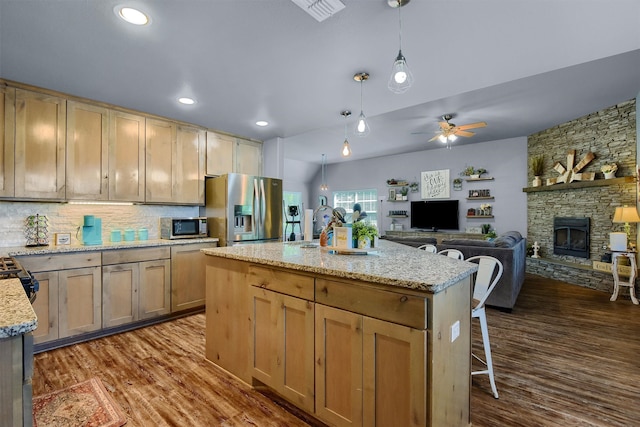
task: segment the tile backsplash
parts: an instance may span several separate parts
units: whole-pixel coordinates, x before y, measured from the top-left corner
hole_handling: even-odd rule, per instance
[[[61,203],[19,202],[0,201],[0,247],[26,246],[25,231],[25,220],[28,216],[37,214],[47,216],[49,225],[48,234],[50,244],[54,244],[54,233],[69,233],[71,237],[71,244],[81,244],[81,233],[77,229],[83,225],[83,215],[93,215],[102,220],[102,236],[103,242],[110,242],[110,230],[117,229],[123,230],[128,228],[136,230],[142,228],[148,229],[148,239],[156,239],[160,238],[159,217],[191,217],[199,215],[199,208],[195,206],[125,205],[80,205]]]

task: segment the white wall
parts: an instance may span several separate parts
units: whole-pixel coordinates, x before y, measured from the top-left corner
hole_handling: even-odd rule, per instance
[[[305,209],[314,209],[318,204],[311,198],[310,190],[310,183],[319,169],[321,168],[315,164],[297,160],[285,159],[283,187],[285,191],[298,192],[302,192],[302,200]]]
[[[495,177],[494,181],[483,181],[471,183],[464,181],[462,191],[455,191],[451,188],[450,198],[460,200],[460,230],[464,231],[467,226],[479,226],[484,223],[490,223],[498,233],[515,230],[526,236],[527,224],[527,198],[522,189],[527,186],[527,136],[509,139],[459,146],[453,145],[451,151],[445,148],[327,165],[326,177],[329,191],[323,193],[319,192],[320,174],[316,174],[310,185],[310,196],[312,201],[317,201],[317,195],[324,194],[332,201],[332,191],[376,188],[380,199],[381,222],[380,231],[388,230],[391,219],[386,217],[389,210],[410,209],[410,203],[387,203],[388,189],[385,181],[390,178],[403,179],[420,182],[421,171],[449,169],[451,180],[458,177],[460,172],[468,165],[489,170],[487,176]],[[469,189],[489,189],[496,200],[490,201],[495,219],[466,219],[466,210],[471,207],[479,207],[480,201],[466,201]],[[420,193],[409,193],[410,200],[420,200]],[[396,220],[403,223],[405,230],[409,228],[410,219]]]

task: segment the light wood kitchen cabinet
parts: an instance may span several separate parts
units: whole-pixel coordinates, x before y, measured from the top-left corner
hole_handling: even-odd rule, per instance
[[[72,101],[67,101],[66,154],[66,198],[74,200],[109,200],[108,185],[108,136],[109,110],[103,107]]]
[[[33,336],[28,333],[15,336],[0,338],[0,422],[2,426],[21,426],[25,427],[32,426],[32,413],[33,409],[32,394],[33,360]]]
[[[14,140],[15,118],[15,89],[0,85],[0,197],[14,197]]]
[[[251,345],[252,363],[252,377],[270,387],[281,395],[293,402],[299,407],[313,413],[315,405],[314,378],[314,302],[270,291],[253,285],[250,289],[251,299],[251,314],[253,329]]]
[[[15,185],[15,198],[54,199],[63,200],[65,196],[65,139],[66,117],[66,100],[60,97],[53,96],[20,89],[16,89],[15,102],[15,167],[14,171]]]
[[[145,200],[148,202],[171,202],[175,195],[173,189],[173,176],[175,172],[176,162],[175,154],[176,150],[176,127],[175,123],[169,121],[146,118],[146,137],[145,148],[146,152],[145,187],[146,195]]]
[[[236,142],[234,137],[210,131],[206,131],[206,174],[216,176],[234,172],[234,151]]]
[[[39,343],[99,330],[102,323],[101,304],[102,306],[100,252],[57,255],[40,255],[17,257],[21,265],[26,269],[31,271],[40,283],[40,289],[33,307],[39,320],[38,328],[34,332],[35,343]]]
[[[236,143],[234,153],[234,172],[244,174],[260,176],[262,175],[262,143],[236,138]]]
[[[217,243],[204,243],[202,244],[194,244],[176,245],[171,247],[171,313],[201,307],[205,306],[206,286],[205,271],[206,257],[200,249],[216,247]]]
[[[109,125],[109,199],[115,201],[144,202],[145,196],[145,117],[115,110],[110,110]]]
[[[186,204],[193,204],[204,205],[204,186],[205,152],[206,137],[204,129],[178,124],[177,130],[176,164],[174,181],[175,195],[173,203]]]
[[[170,313],[170,251],[167,247],[142,248],[135,248],[102,252],[103,290],[103,328],[125,324]]]

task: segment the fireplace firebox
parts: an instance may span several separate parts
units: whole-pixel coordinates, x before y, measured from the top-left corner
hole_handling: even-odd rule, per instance
[[[554,217],[554,254],[559,255],[569,255],[582,258],[589,258],[590,218],[568,217]]]

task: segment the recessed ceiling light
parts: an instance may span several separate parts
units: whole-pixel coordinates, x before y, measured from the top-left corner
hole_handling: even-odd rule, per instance
[[[262,127],[268,126],[269,122],[262,120],[256,122],[256,125]]]
[[[196,101],[194,99],[187,97],[182,97],[178,99],[179,102],[186,105],[191,105],[195,104]]]
[[[141,25],[139,26],[146,25],[149,21],[149,17],[144,13],[139,10],[133,8],[127,7],[117,7],[117,13],[119,17],[128,22],[135,25]]]

